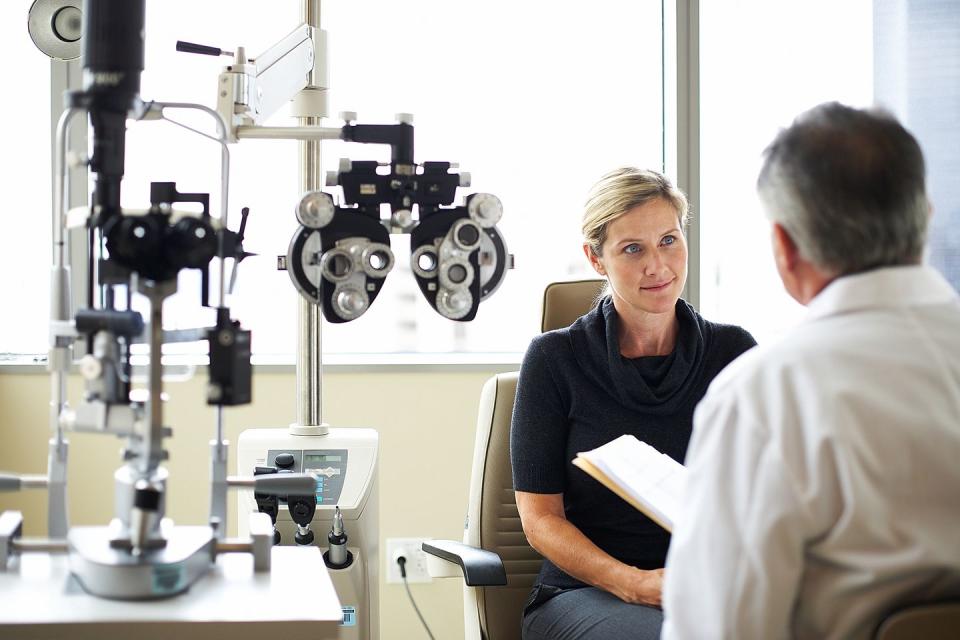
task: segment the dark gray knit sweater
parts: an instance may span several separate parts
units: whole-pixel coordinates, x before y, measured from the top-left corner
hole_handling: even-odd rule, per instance
[[[515,490],[537,493],[564,493],[565,516],[599,547],[622,562],[644,569],[663,568],[670,538],[667,532],[571,463],[577,453],[593,449],[624,434],[631,434],[682,463],[691,434],[694,409],[714,377],[731,361],[757,343],[750,334],[739,327],[708,322],[682,299],[675,306],[680,324],[676,347],[670,355],[627,359],[619,353],[618,316],[609,297],[569,327],[536,336],[526,352],[519,378],[511,428],[511,457]],[[545,559],[537,582],[564,588],[584,585]]]

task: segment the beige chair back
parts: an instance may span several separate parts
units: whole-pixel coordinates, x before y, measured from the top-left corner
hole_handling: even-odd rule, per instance
[[[465,595],[466,639],[483,638],[489,640],[520,640],[522,610],[540,568],[542,557],[530,547],[523,532],[514,496],[509,449],[510,425],[518,375],[517,371],[498,375],[487,381],[481,393],[475,444],[468,519],[464,542],[497,553],[503,561],[508,583],[503,587],[468,588]],[[545,331],[567,326],[594,306],[605,284],[604,280],[578,281],[554,283],[547,287],[544,296],[541,329]]]
[[[546,287],[543,298],[541,328],[542,333],[548,331],[569,326],[578,318],[593,308],[606,288],[606,279],[589,279],[583,280],[552,283]]]
[[[960,637],[960,602],[941,603],[911,606],[891,615],[882,622],[875,637],[876,640],[955,640]]]

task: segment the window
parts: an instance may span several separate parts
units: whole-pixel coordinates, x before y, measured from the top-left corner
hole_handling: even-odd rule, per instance
[[[498,292],[481,304],[476,321],[458,324],[439,317],[423,299],[409,271],[403,237],[392,237],[397,263],[378,299],[362,318],[344,325],[323,324],[325,353],[428,352],[521,352],[539,326],[540,293],[549,281],[592,275],[580,249],[579,218],[588,187],[607,170],[626,164],[661,168],[663,155],[661,7],[659,2],[625,3],[609,0],[573,5],[495,1],[458,3],[430,0],[409,4],[380,0],[324,3],[321,23],[329,35],[330,114],[356,110],[360,122],[392,122],[397,111],[415,114],[417,160],[452,160],[474,176],[470,192],[489,191],[502,199],[506,212],[499,226],[517,263]],[[296,142],[246,141],[231,147],[230,217],[236,223],[241,205],[251,207],[246,247],[260,255],[241,264],[233,307],[236,317],[253,330],[254,352],[262,357],[291,356],[296,347],[297,295],[286,274],[276,271],[276,255],[285,254],[296,224],[292,210],[298,198]],[[147,4],[147,57],[141,92],[145,99],[198,102],[213,106],[217,74],[226,61],[174,52],[178,38],[229,49],[243,44],[254,57],[299,24],[299,3],[237,2],[231,4],[172,1]],[[217,145],[163,123],[136,123],[128,132],[124,206],[145,206],[150,180],[176,180],[181,191],[209,191],[215,209],[219,169]],[[198,296],[182,279],[181,292],[166,304],[169,319],[184,327],[210,321],[196,316]],[[386,150],[336,142],[324,142],[325,168],[336,169],[338,157],[387,160]],[[203,119],[184,114],[182,120],[208,128]],[[288,124],[281,113],[270,124]]]
[[[950,0],[877,0],[874,19],[875,91],[877,102],[892,110],[917,138],[923,149],[927,166],[928,189],[934,208],[928,239],[930,262],[943,273],[955,288],[960,288],[960,183],[960,123],[957,118],[960,108],[960,5]]]
[[[870,0],[787,2],[748,0],[736,3],[701,2],[701,210],[697,212],[701,225],[701,309],[710,320],[738,324],[751,331],[760,343],[774,337],[799,319],[803,309],[783,291],[772,259],[768,225],[762,213],[754,190],[762,152],[780,128],[788,125],[802,111],[824,101],[834,100],[864,108],[873,102],[873,9]]]
[[[761,153],[777,132],[802,111],[823,101],[836,100],[856,106],[878,105],[893,112],[917,138],[926,156],[929,192],[935,211],[929,231],[930,262],[944,273],[956,289],[960,284],[960,190],[956,177],[960,171],[960,127],[955,116],[960,110],[960,6],[948,0],[860,0],[845,2],[770,3],[752,0],[732,5],[702,4],[701,22],[702,170],[702,306],[708,318],[744,325],[761,341],[775,336],[800,318],[803,310],[784,293],[775,270],[769,245],[769,228],[762,215],[754,189]]]
[[[20,353],[45,354],[48,346],[49,276],[51,260],[51,196],[50,59],[34,46],[27,32],[27,3],[0,3],[0,38],[16,63],[6,65],[4,71],[4,99],[0,101],[0,121],[5,123],[3,153],[0,157],[5,228],[0,237],[0,299],[4,302],[0,324],[0,362],[6,354]]]
[[[441,352],[520,352],[536,329],[540,293],[549,280],[593,275],[580,253],[579,216],[587,188],[606,170],[626,164],[661,168],[664,159],[662,10],[659,2],[620,3],[613,0],[561,9],[554,3],[448,3],[432,0],[405,5],[387,0],[324,3],[322,23],[329,35],[331,111],[357,110],[362,122],[391,122],[396,111],[416,115],[417,160],[454,160],[474,176],[472,191],[490,191],[503,199],[506,214],[500,226],[517,264],[500,290],[481,305],[477,320],[465,324],[443,320],[423,301],[409,272],[403,236],[392,238],[398,264],[370,312],[353,323],[323,326],[326,353]],[[744,325],[761,340],[772,338],[798,319],[803,310],[783,292],[770,256],[768,230],[753,188],[763,147],[800,111],[828,99],[863,106],[876,102],[894,111],[918,137],[927,157],[931,195],[936,211],[930,233],[931,261],[960,286],[960,238],[952,221],[960,212],[960,195],[954,178],[960,165],[957,80],[960,67],[960,9],[950,0],[863,0],[784,3],[745,0],[736,4],[700,2],[701,190],[701,308],[710,319]],[[18,123],[8,131],[3,171],[8,213],[17,217],[17,228],[0,239],[4,313],[0,335],[0,354],[46,352],[50,221],[50,61],[28,39],[24,6],[0,4],[0,29],[18,61],[5,75],[18,97],[1,105],[3,121]],[[257,355],[289,361],[296,345],[297,296],[285,273],[275,271],[275,256],[284,254],[296,224],[292,212],[298,193],[296,142],[245,141],[232,147],[231,218],[236,226],[240,206],[251,207],[247,246],[260,255],[242,264],[232,309],[253,332]],[[242,43],[255,56],[299,24],[299,4],[240,0],[230,5],[172,0],[147,4],[147,57],[142,92],[146,99],[214,104],[215,79],[226,61],[174,52],[174,41],[182,39],[232,48]],[[176,180],[181,191],[210,191],[216,211],[219,159],[216,145],[165,123],[134,123],[129,130],[124,205],[144,207],[150,180]],[[195,274],[188,274],[166,308],[171,327],[208,324],[213,316],[198,312]],[[385,150],[333,142],[324,145],[325,166],[335,169],[338,158],[386,159]],[[181,120],[208,129],[205,118],[183,113]],[[271,124],[289,123],[281,112]]]

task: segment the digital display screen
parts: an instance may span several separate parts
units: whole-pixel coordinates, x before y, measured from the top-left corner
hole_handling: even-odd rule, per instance
[[[307,463],[342,462],[342,455],[322,454],[315,454],[313,455],[305,455],[304,462]]]

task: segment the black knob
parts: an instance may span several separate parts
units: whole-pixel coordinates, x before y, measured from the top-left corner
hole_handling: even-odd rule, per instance
[[[289,453],[281,453],[276,456],[275,461],[276,466],[281,469],[288,469],[292,468],[295,462],[295,459],[293,455]]]
[[[255,500],[258,507],[258,512],[265,513],[271,518],[272,523],[276,524],[279,512],[279,500],[277,496],[258,493],[255,493]]]
[[[150,487],[143,487],[135,490],[134,495],[134,506],[139,509],[146,511],[154,512],[158,510],[161,496],[161,494],[156,488]]]
[[[310,508],[306,502],[298,498],[291,508],[292,516],[295,520],[303,520],[311,517]]]

